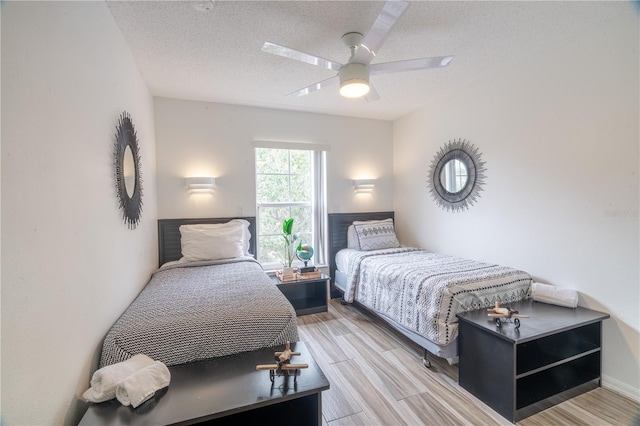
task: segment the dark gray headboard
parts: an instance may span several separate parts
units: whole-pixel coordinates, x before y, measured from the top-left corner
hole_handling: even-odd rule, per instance
[[[349,226],[354,221],[381,220],[390,218],[394,219],[394,212],[370,212],[366,213],[336,213],[328,214],[329,244],[329,255],[331,283],[331,298],[341,297],[341,292],[335,289],[335,273],[336,267],[335,256],[338,251],[347,247],[347,230]]]
[[[158,237],[159,259],[159,266],[169,261],[179,260],[182,257],[179,226],[186,224],[208,224],[225,223],[233,219],[243,219],[249,222],[249,230],[251,235],[249,252],[255,257],[256,255],[256,217],[229,217],[227,218],[214,218],[192,219],[158,219]]]

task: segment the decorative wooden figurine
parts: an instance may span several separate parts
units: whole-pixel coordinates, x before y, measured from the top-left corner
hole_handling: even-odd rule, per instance
[[[262,364],[256,366],[256,370],[269,370],[270,374],[270,379],[273,383],[275,375],[282,376],[280,375],[288,376],[292,373],[294,376],[294,380],[296,380],[300,369],[304,369],[308,368],[308,364],[291,364],[290,361],[292,356],[297,356],[302,355],[298,352],[292,352],[290,348],[290,342],[287,340],[284,352],[274,352],[276,364]]]
[[[501,328],[502,324],[502,319],[509,320],[513,319],[514,324],[517,330],[520,326],[520,322],[519,318],[529,318],[529,315],[519,315],[517,310],[513,310],[509,307],[504,308],[500,307],[500,302],[496,300],[494,308],[488,308],[487,311],[490,312],[487,316],[496,318],[495,320],[497,328]]]

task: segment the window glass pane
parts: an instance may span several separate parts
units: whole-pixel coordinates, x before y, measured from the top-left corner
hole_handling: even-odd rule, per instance
[[[294,232],[299,232],[311,235],[312,229],[312,212],[310,206],[297,206],[292,208],[292,216],[294,219]],[[311,243],[308,240],[307,243]]]
[[[311,202],[312,197],[311,194],[311,175],[291,175],[291,201],[296,202]]]
[[[258,261],[262,263],[271,263],[275,262],[281,264],[283,260],[285,252],[285,246],[283,238],[279,235],[273,236],[263,236],[261,235],[259,240],[258,251]]]
[[[289,190],[289,175],[263,175],[259,174],[256,178],[256,187],[257,203],[288,202],[290,197]]]
[[[314,247],[314,218],[311,206],[313,202],[314,156],[313,151],[260,148],[256,148],[256,199],[258,211],[258,243],[257,252],[259,261],[264,264],[276,264],[280,265],[285,258],[285,243],[282,237],[282,224],[285,219],[294,218],[293,233],[300,236],[294,243],[297,247],[299,243],[308,244]],[[306,205],[294,205],[298,203],[303,203]],[[277,207],[272,204],[282,204]]]
[[[311,151],[298,150],[298,151],[294,150],[290,151],[291,159],[291,174],[305,174],[310,175],[311,171]]]
[[[284,220],[291,217],[290,209],[287,205],[286,207],[259,207],[259,217],[260,225],[259,223],[260,235],[282,235],[282,225]],[[294,230],[297,224],[294,218]],[[280,236],[280,240],[283,244],[285,242]]]
[[[259,173],[289,173],[288,156],[288,150],[256,148],[256,171]]]

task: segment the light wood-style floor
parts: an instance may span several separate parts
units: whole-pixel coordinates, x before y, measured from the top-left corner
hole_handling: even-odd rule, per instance
[[[433,366],[429,370],[422,365],[422,350],[400,334],[392,330],[378,320],[355,307],[341,305],[338,299],[331,299],[328,313],[298,317],[300,340],[304,341],[330,382],[330,390],[323,392],[323,426],[362,425],[512,425],[502,417],[458,385],[458,369],[440,358],[432,357]],[[523,426],[551,425],[555,426],[570,425],[600,426],[613,425],[640,425],[640,405],[607,389],[599,388],[517,422]]]

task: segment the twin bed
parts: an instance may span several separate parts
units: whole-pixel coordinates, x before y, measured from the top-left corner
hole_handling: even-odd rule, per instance
[[[296,314],[290,303],[271,281],[255,258],[255,217],[240,218],[159,220],[159,268],[142,291],[111,328],[104,339],[100,367],[123,361],[138,353],[142,353],[169,366],[269,347],[283,345],[288,341],[298,341]]]
[[[424,349],[424,362],[428,366],[427,352],[446,359],[452,364],[457,362],[457,342],[458,326],[456,314],[465,311],[493,307],[497,300],[504,305],[530,297],[531,275],[513,268],[474,261],[431,252],[420,248],[402,246],[395,235],[393,211],[379,213],[329,214],[331,272],[333,297],[342,297],[343,303],[356,305],[371,312]]]
[[[159,268],[142,291],[112,327],[104,339],[100,367],[123,361],[138,353],[143,353],[170,366],[298,341],[296,311],[255,260],[255,217],[238,218],[158,220]],[[457,313],[492,306],[498,301],[504,304],[528,298],[532,279],[527,273],[512,268],[456,258],[413,247],[401,246],[395,234],[393,212],[329,214],[331,297],[343,297],[343,303],[352,304],[372,312],[425,350],[425,364],[428,352],[457,363]]]

